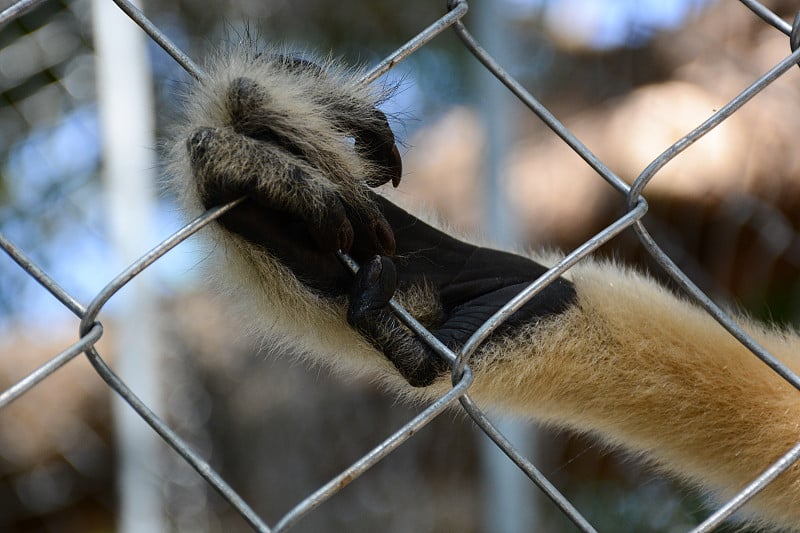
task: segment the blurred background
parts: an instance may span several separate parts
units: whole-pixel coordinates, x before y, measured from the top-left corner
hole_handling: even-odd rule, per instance
[[[0,30],[0,232],[19,246],[81,302],[88,303],[122,268],[182,225],[181,213],[159,183],[159,141],[179,114],[188,75],[154,43],[145,40],[148,81],[143,111],[111,116],[104,109],[97,24],[89,0],[48,1]],[[98,349],[114,366],[147,370],[130,385],[213,465],[269,524],[418,413],[367,382],[345,381],[287,358],[273,357],[259,339],[244,337],[222,300],[206,291],[202,240],[194,238],[166,255],[109,303],[101,317],[107,331]],[[485,4],[476,0],[464,21],[509,70],[613,170],[631,182],[652,159],[789,53],[789,40],[738,3],[695,0],[499,0]],[[412,209],[432,212],[462,233],[500,239],[506,246],[573,249],[624,213],[624,200],[516,100],[501,91],[451,32],[445,32],[390,72],[383,82],[399,84],[397,95],[385,105],[403,147],[405,176],[396,200]],[[791,71],[659,173],[645,192],[651,207],[645,224],[678,265],[715,300],[777,322],[798,322],[800,155],[789,140],[800,125],[798,72]],[[127,484],[123,435],[151,433],[138,418],[121,424],[125,411],[81,356],[0,412],[0,531],[134,531],[138,526],[123,519],[130,486],[146,487],[155,521],[138,531],[248,531],[246,523],[167,447],[155,440],[137,483]],[[303,520],[297,531],[501,531],[491,508],[482,449],[486,437],[461,414],[442,415],[370,471]],[[199,63],[219,44],[250,28],[264,40],[340,56],[355,65],[373,65],[444,13],[444,2],[339,0],[209,2],[188,0],[146,3],[144,11],[178,45]],[[523,432],[537,433],[530,453],[539,468],[600,531],[685,531],[709,512],[704,499],[590,439],[523,424]],[[10,260],[0,260],[0,391],[75,341],[78,321]],[[107,119],[124,134],[142,127],[155,140],[127,142],[146,155],[126,169],[141,177],[150,195],[146,224],[112,185]],[[517,530],[574,531],[558,511],[530,489],[532,515],[520,520]],[[600,251],[660,275],[629,231]],[[779,0],[765,3],[786,20],[792,20],[798,4]],[[112,52],[119,82],[140,68]],[[149,339],[120,332],[125,323],[147,323]],[[132,245],[124,228],[147,227]],[[136,298],[149,295],[144,311]]]

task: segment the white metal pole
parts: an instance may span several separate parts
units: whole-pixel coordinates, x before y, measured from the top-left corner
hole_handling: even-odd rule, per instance
[[[92,8],[99,111],[103,148],[103,171],[110,236],[120,270],[147,250],[154,243],[152,227],[155,209],[155,193],[154,112],[151,77],[144,34],[109,0],[93,0]],[[157,436],[123,401],[114,395],[114,425],[118,455],[118,490],[119,498],[118,531],[125,533],[141,532],[158,533],[165,530],[160,474],[161,448]],[[149,276],[145,272],[114,298],[116,313],[114,323],[114,366],[118,374],[143,401],[157,413],[161,412],[158,371],[160,349],[157,333],[157,307]]]

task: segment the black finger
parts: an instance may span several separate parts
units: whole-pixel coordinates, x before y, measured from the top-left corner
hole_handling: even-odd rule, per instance
[[[354,234],[353,255],[358,261],[377,255],[394,256],[396,248],[396,243],[393,230],[379,209],[373,203],[363,203],[356,209],[348,206],[348,217],[353,227]]]
[[[371,260],[363,263],[355,276],[351,291],[347,319],[352,324],[360,323],[370,312],[385,308],[392,297],[396,288],[397,276],[395,267],[390,258],[375,255]]]
[[[377,109],[373,109],[371,119],[353,125],[353,135],[357,152],[376,166],[377,172],[368,178],[367,184],[372,187],[376,187],[390,181],[396,188],[399,184],[402,176],[402,159],[396,145],[395,138],[385,114]]]
[[[274,146],[225,129],[213,128],[199,128],[187,139],[187,148],[192,168],[197,180],[200,199],[206,208],[223,204],[240,197],[247,197],[256,207],[286,213],[304,223],[311,242],[323,251],[348,250],[352,247],[355,236],[354,230],[348,219],[348,213],[336,193],[324,186],[324,181],[311,175],[315,169]],[[259,225],[249,226],[243,221],[232,230],[254,241],[259,240]],[[238,216],[234,213],[226,219],[232,222]]]
[[[395,290],[397,281],[395,266],[389,258],[376,256],[362,265],[355,277],[351,292],[347,317],[348,323],[358,331],[390,360],[408,383],[415,387],[423,387],[431,384],[448,369],[448,364],[424,343],[414,336],[408,333],[388,308],[388,303]]]

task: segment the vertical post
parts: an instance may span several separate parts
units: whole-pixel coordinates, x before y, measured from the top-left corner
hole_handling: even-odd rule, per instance
[[[506,170],[509,146],[513,143],[513,121],[510,109],[511,94],[482,66],[477,73],[475,86],[478,105],[486,131],[486,139],[484,169],[485,215],[484,226],[492,242],[507,247],[515,245],[519,239],[517,224],[502,183],[502,175]],[[485,491],[484,530],[499,533],[521,533],[535,530],[539,513],[537,509],[541,501],[535,487],[516,466],[488,439],[482,439],[481,457]],[[510,65],[512,59],[503,11],[492,2],[481,1],[470,5],[478,39],[487,50],[504,65]],[[535,447],[535,429],[527,423],[502,418],[495,421],[497,428],[520,450],[529,457]]]
[[[152,88],[145,36],[110,0],[94,0],[92,6],[99,109],[103,148],[103,172],[110,237],[120,269],[146,251],[153,241],[151,224],[154,219],[155,201],[154,117]],[[166,529],[161,505],[160,462],[160,444],[155,434],[119,397],[113,396],[114,425],[118,455],[118,488],[119,502],[118,531],[125,533],[142,532],[157,533]],[[146,404],[157,413],[161,411],[158,387],[158,356],[160,349],[156,334],[157,308],[152,288],[148,282],[149,276],[142,276],[133,281],[129,289],[115,297],[114,365],[119,375]]]

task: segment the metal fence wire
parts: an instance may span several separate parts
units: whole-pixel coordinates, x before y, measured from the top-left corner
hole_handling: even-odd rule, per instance
[[[465,0],[450,0],[443,16],[384,59],[365,76],[364,83],[374,80],[420,49],[442,32],[452,29],[475,58],[518,98],[627,201],[625,214],[574,250],[484,324],[458,353],[451,352],[411,318],[402,307],[393,302],[393,310],[428,343],[453,362],[453,388],[365,455],[301,501],[275,524],[268,525],[206,461],[129,389],[99,353],[96,344],[103,334],[103,326],[97,319],[99,313],[119,290],[180,243],[231,208],[233,204],[209,210],[154,247],[112,280],[86,306],[80,303],[4,235],[0,234],[0,245],[17,264],[80,319],[79,340],[0,394],[0,410],[24,395],[80,354],[85,354],[97,372],[112,390],[121,396],[140,417],[238,511],[254,530],[264,532],[288,530],[317,507],[402,445],[421,428],[453,404],[458,404],[490,438],[563,512],[581,531],[596,530],[533,464],[507,440],[470,398],[472,376],[468,363],[471,352],[506,318],[549,283],[627,228],[632,228],[646,250],[668,274],[732,335],[794,387],[800,390],[800,379],[749,336],[684,274],[653,239],[641,219],[649,208],[643,194],[648,184],[661,168],[710,131],[736,112],[754,96],[800,62],[800,13],[791,25],[756,1],[740,1],[768,24],[788,36],[792,52],[706,120],[676,142],[650,163],[630,186],[616,175],[499,64],[470,33],[461,20],[469,9]],[[692,531],[712,531],[800,458],[800,442]],[[127,0],[114,0],[118,7],[193,77],[202,78],[203,70]],[[0,12],[0,27],[39,5],[44,0],[21,0]]]

